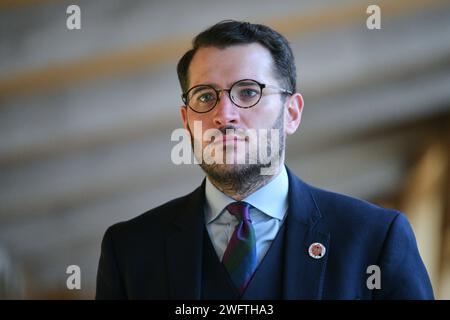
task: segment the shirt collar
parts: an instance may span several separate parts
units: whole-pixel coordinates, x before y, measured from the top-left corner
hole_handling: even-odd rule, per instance
[[[281,171],[273,180],[241,201],[247,202],[260,211],[271,217],[281,220],[284,218],[288,205],[288,193],[289,185],[287,172],[285,167],[283,164]],[[205,218],[207,225],[218,218],[227,205],[236,201],[223,193],[214,186],[207,177],[205,188],[205,195],[206,199],[205,208]]]

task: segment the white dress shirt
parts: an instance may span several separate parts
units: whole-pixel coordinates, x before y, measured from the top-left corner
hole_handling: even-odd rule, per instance
[[[256,240],[257,260],[259,264],[267,252],[271,244],[275,238],[283,222],[287,212],[288,204],[288,193],[289,185],[287,173],[284,164],[278,175],[266,185],[242,200],[254,206],[250,210],[250,214],[255,233]],[[213,245],[218,256],[221,262],[224,253],[239,220],[226,210],[226,206],[231,203],[236,201],[219,190],[206,178],[205,194],[206,200],[204,209],[206,227]]]

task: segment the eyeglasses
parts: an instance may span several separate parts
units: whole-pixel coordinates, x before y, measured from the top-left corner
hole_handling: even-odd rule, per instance
[[[219,90],[210,85],[198,85],[191,88],[181,95],[184,104],[186,105],[195,112],[200,113],[205,113],[211,111],[216,106],[220,99],[223,91],[227,92],[231,101],[239,108],[250,108],[256,105],[260,100],[262,96],[262,92],[264,88],[271,88],[279,90],[280,93],[292,95],[291,91],[274,86],[263,84],[251,79],[244,79],[233,83],[229,89],[223,89]]]

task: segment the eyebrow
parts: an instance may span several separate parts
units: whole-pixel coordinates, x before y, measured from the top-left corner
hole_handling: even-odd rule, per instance
[[[203,88],[200,86],[206,86],[206,84],[201,84],[199,85],[195,87],[194,86],[194,90],[192,90],[192,94],[194,94],[202,90]]]
[[[210,86],[216,88],[218,88],[218,85],[214,83],[209,82],[207,83],[201,83],[191,86],[191,88],[199,86]]]
[[[212,87],[216,89],[220,88],[219,87],[216,83],[207,82],[209,83],[200,83],[193,86],[191,88],[204,85],[206,86],[207,85]],[[228,89],[234,84],[240,81],[245,80],[251,80],[260,81],[258,80],[246,78],[244,78],[242,79],[236,80],[228,83],[227,86]],[[242,85],[246,85],[249,83],[244,81]],[[195,89],[194,91],[196,91]]]
[[[244,81],[240,80],[236,82],[235,81],[235,85],[237,82],[239,87],[240,86],[246,86],[250,84],[251,84],[255,83],[247,79],[244,79],[248,81]],[[238,83],[239,81],[241,83]]]

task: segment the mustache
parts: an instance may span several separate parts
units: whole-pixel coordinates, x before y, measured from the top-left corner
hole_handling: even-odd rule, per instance
[[[238,128],[234,126],[228,125],[217,129],[223,136],[229,133],[231,133],[226,131],[230,131],[236,136],[245,136],[247,132],[247,130],[240,128]]]
[[[243,139],[247,140],[248,138],[246,134],[247,131],[245,129],[239,128],[236,127],[231,125],[226,126],[215,129],[220,132],[222,136],[230,135],[231,134],[238,139]],[[222,138],[220,137],[213,136],[209,138],[207,142],[212,143],[218,139],[216,138]]]
[[[216,129],[221,132],[224,136],[225,135],[227,134],[227,130],[232,130],[234,134],[235,133],[245,133],[245,130],[243,129],[237,128],[233,126],[230,125],[222,127]]]

